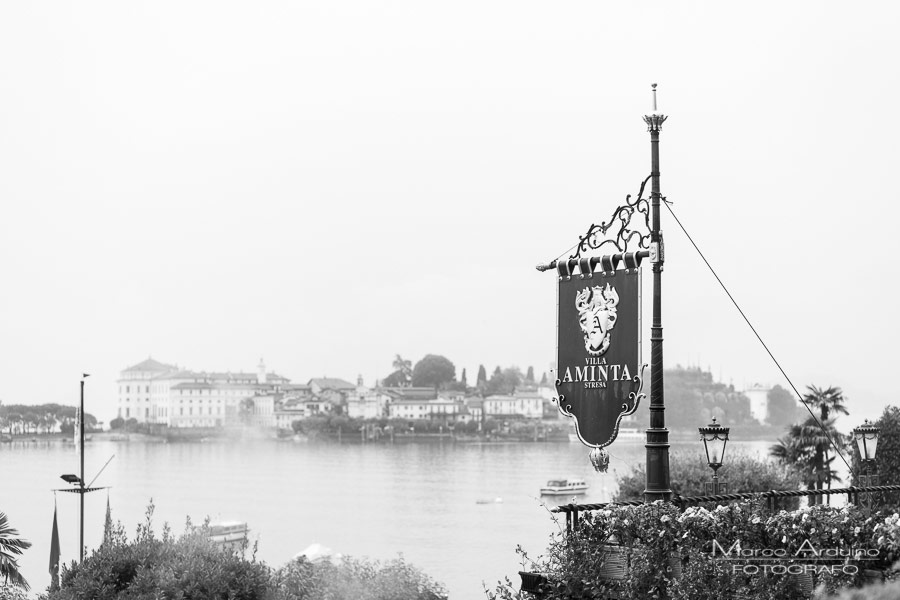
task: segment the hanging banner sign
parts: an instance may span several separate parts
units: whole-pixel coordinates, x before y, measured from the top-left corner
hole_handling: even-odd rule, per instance
[[[564,262],[557,267],[560,276],[558,298],[558,354],[556,387],[559,410],[565,415],[574,418],[578,437],[587,446],[601,448],[611,444],[616,438],[621,417],[634,413],[643,395],[642,390],[644,364],[640,364],[640,259],[631,254]],[[617,270],[616,265],[623,257],[628,268]],[[599,262],[604,270],[594,270]],[[577,265],[581,273],[573,273]]]

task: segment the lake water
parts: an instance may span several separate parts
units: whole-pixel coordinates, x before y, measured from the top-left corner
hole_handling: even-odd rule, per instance
[[[112,455],[116,455],[93,485],[110,487],[85,496],[85,543],[89,551],[100,544],[108,495],[113,516],[132,537],[152,497],[157,532],[165,521],[179,534],[188,516],[197,524],[204,519],[246,521],[251,529],[251,542],[258,541],[258,559],[278,567],[315,542],[345,555],[388,560],[400,555],[446,587],[454,600],[484,597],[482,581],[492,587],[506,575],[518,583],[517,543],[534,556],[542,553],[556,526],[547,509],[556,505],[552,499],[541,500],[538,488],[550,478],[572,475],[585,477],[592,488],[578,502],[607,502],[615,488],[614,471],[624,472],[646,459],[642,440],[618,441],[608,449],[612,457],[609,474],[594,473],[582,444],[557,443],[461,444],[446,443],[379,445],[261,441],[164,444],[94,440],[85,446],[85,478],[88,483]],[[0,446],[0,511],[6,512],[13,526],[33,544],[20,561],[22,571],[36,592],[49,586],[48,564],[53,508],[56,500],[63,562],[78,558],[78,495],[51,491],[66,486],[59,475],[78,472],[77,457],[71,444],[49,441],[16,441]],[[765,452],[770,442],[732,442],[729,446],[755,453]],[[673,442],[672,447],[703,453],[701,443]],[[476,503],[497,498],[503,502]]]

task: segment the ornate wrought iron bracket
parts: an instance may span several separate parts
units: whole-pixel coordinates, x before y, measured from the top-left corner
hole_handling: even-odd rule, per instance
[[[642,182],[637,198],[633,200],[630,194],[626,196],[625,204],[616,208],[608,221],[604,221],[600,225],[592,224],[585,234],[579,237],[579,242],[575,247],[575,251],[567,260],[577,260],[590,251],[604,249],[613,253],[613,248],[619,253],[624,253],[629,250],[629,245],[636,243],[637,247],[631,251],[649,250],[651,242],[650,211],[649,199],[643,197],[646,184],[650,181],[652,174]],[[537,270],[542,272],[557,267],[557,259],[549,263],[537,265]]]

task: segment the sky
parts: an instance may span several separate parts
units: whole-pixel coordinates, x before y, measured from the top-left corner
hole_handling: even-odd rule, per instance
[[[500,1],[162,2],[4,3],[0,9],[0,394],[3,403],[77,403],[80,375],[88,372],[86,409],[106,421],[114,416],[118,372],[149,357],[198,371],[253,371],[261,357],[269,369],[299,382],[324,376],[372,382],[389,374],[396,354],[415,362],[428,353],[445,355],[473,381],[479,365],[550,370],[556,351],[556,278],[533,267],[568,252],[590,225],[607,219],[650,172],[649,135],[641,117],[650,111],[650,83],[659,83],[659,109],[668,116],[660,138],[662,193],[796,386],[841,386],[849,403],[851,426],[897,402],[890,377],[900,325],[893,225],[900,217],[892,174],[900,162],[898,135],[897,5],[887,2],[624,3]],[[754,383],[789,386],[669,214],[664,213],[663,321],[666,365],[700,366],[739,389]],[[650,307],[645,304],[645,337],[649,339]]]

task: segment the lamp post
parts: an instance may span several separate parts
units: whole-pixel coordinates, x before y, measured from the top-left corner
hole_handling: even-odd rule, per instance
[[[663,362],[663,330],[661,320],[661,277],[664,261],[664,247],[660,224],[660,198],[659,136],[663,122],[668,118],[657,110],[656,93],[656,84],[652,84],[653,96],[653,112],[643,117],[651,137],[651,204],[652,212],[650,256],[653,276],[653,309],[651,331],[651,356],[650,369],[651,383],[649,408],[650,416],[650,426],[646,431],[646,483],[644,498],[646,502],[671,499],[668,430],[665,425]]]
[[[875,462],[878,438],[880,430],[878,427],[872,424],[866,419],[864,424],[853,429],[853,436],[857,444],[861,460],[865,468],[865,475],[860,475],[860,481],[863,487],[868,487],[874,485],[878,485],[878,477],[877,473],[873,474],[869,470],[875,466]],[[872,501],[871,494],[867,494],[867,505],[871,508]]]
[[[719,480],[717,473],[718,469],[722,466],[724,458],[725,449],[728,439],[730,428],[719,425],[715,416],[712,421],[708,426],[698,428],[703,442],[709,467],[713,469],[713,477],[712,481],[706,483],[706,491],[708,495],[717,495],[721,493],[727,493],[727,483]]]

